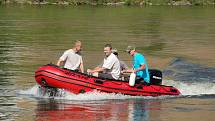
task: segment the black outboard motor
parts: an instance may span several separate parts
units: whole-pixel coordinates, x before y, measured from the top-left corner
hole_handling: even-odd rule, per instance
[[[149,69],[150,80],[150,84],[155,85],[161,85],[162,83],[162,72],[160,70],[154,69]]]

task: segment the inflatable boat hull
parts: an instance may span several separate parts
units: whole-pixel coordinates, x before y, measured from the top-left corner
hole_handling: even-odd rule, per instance
[[[78,72],[72,71],[67,69],[63,69],[51,64],[50,64],[43,66],[36,70],[35,75],[36,82],[43,87],[47,87],[64,89],[71,92],[76,94],[94,91],[95,90],[102,92],[113,93],[119,93],[127,95],[140,96],[153,96],[172,95],[178,95],[180,94],[179,90],[171,86],[157,85],[152,85],[136,84],[133,86],[129,86],[129,84],[130,83],[119,80],[111,80],[103,79],[92,76]]]

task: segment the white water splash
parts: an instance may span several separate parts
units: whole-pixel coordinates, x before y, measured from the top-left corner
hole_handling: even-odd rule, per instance
[[[29,89],[25,90],[18,91],[17,94],[40,98],[51,98],[67,100],[98,100],[117,99],[163,99],[175,97],[176,96],[166,96],[154,97],[146,96],[148,97],[140,96],[133,96],[120,94],[110,93],[97,92],[97,91],[85,93],[83,94],[74,94],[64,90],[57,90],[60,91],[61,96],[50,97],[48,94],[45,94],[45,95],[41,93],[41,88],[39,88],[39,85],[35,85],[35,86]],[[187,83],[178,81],[168,80],[164,80],[163,83],[165,85],[173,86],[180,90],[182,96],[193,95],[194,95],[215,94],[215,83],[208,83],[210,82],[202,83]]]
[[[62,95],[63,96],[59,96],[51,97],[47,94],[43,95],[42,93],[41,95],[41,87],[40,89],[39,85],[35,85],[35,86],[29,89],[25,90],[21,90],[17,92],[17,94],[22,95],[33,97],[42,98],[51,98],[67,100],[99,100],[116,99],[157,99],[159,98],[158,97],[154,97],[146,96],[148,97],[138,96],[133,96],[120,94],[112,93],[107,93],[95,91],[91,92],[89,92],[81,94],[74,94],[64,90],[60,90]],[[161,99],[166,97],[167,96],[162,96],[158,99]]]
[[[38,85],[33,86],[32,88],[25,90],[21,90],[17,91],[17,94],[24,95],[35,96],[36,97],[40,96],[39,93],[39,89],[40,89]]]
[[[193,83],[189,83],[177,81],[169,80],[164,80],[163,83],[164,85],[168,85],[176,87],[181,93],[181,94],[186,96],[187,95],[200,95],[211,94],[215,94],[215,83],[207,82],[203,83],[203,82],[201,83],[197,82]]]

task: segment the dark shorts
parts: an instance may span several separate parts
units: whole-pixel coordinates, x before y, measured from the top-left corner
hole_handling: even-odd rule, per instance
[[[98,77],[106,79],[114,79],[111,74],[107,73],[100,73],[99,72]]]

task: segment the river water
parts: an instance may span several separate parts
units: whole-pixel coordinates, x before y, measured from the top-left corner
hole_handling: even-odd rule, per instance
[[[123,7],[101,7],[79,6],[75,7],[55,6],[14,6],[6,5],[0,7],[0,111],[0,120],[35,121],[56,121],[54,120],[66,121],[70,120],[75,121],[89,120],[104,121],[185,121],[214,121],[215,105],[215,19],[214,8],[206,7]],[[104,44],[111,43],[113,47],[118,49],[120,58],[129,65],[131,64],[131,57],[123,51],[128,45],[135,45],[138,51],[145,54],[150,68],[156,68],[164,71],[164,79],[163,84],[175,86],[182,92],[182,96],[147,97],[129,96],[118,94],[109,94],[94,92],[87,94],[74,95],[66,91],[63,97],[56,97],[40,96],[38,93],[39,88],[34,79],[34,71],[41,66],[50,63],[55,63],[64,51],[72,47],[72,43],[78,39],[83,41],[83,56],[85,69],[94,67],[102,61]]]

